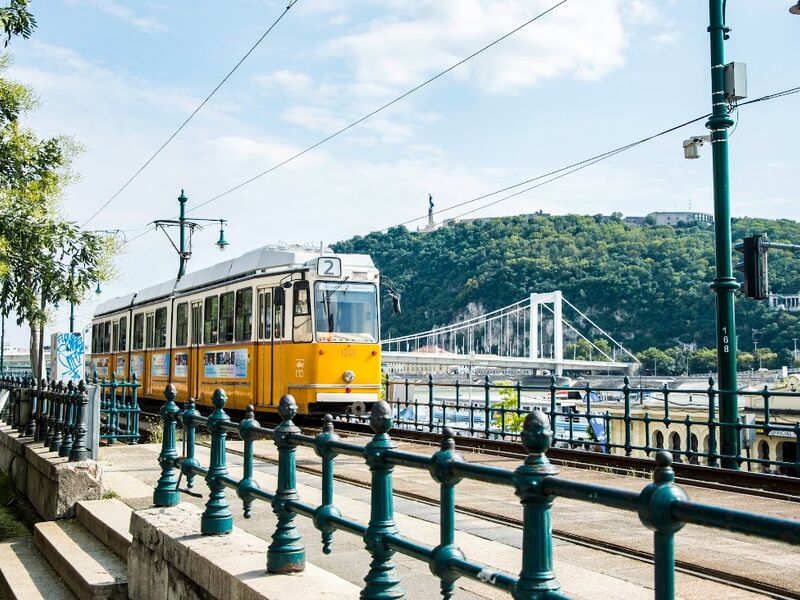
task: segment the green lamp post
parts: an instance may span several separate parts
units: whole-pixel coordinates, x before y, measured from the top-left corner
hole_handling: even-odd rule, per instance
[[[203,229],[201,223],[206,222],[220,223],[220,235],[216,245],[220,251],[225,251],[229,243],[225,238],[224,231],[227,221],[223,219],[197,218],[187,218],[186,213],[186,204],[188,200],[183,190],[178,198],[179,206],[179,219],[159,220],[151,222],[158,228],[163,230],[179,255],[179,268],[177,276],[178,280],[182,278],[186,271],[186,265],[191,255],[191,244],[194,231]],[[177,227],[179,231],[178,244],[174,242],[166,230],[172,227]]]

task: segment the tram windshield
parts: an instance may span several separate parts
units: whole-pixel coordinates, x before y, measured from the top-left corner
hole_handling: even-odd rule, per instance
[[[356,342],[373,343],[378,341],[378,315],[376,287],[372,284],[336,282],[315,282],[315,311],[317,335],[317,342]]]

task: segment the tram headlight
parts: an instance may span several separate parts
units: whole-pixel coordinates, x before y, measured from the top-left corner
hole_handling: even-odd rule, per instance
[[[355,378],[355,373],[351,370],[346,370],[343,374],[342,376],[345,383],[349,384],[353,382]]]

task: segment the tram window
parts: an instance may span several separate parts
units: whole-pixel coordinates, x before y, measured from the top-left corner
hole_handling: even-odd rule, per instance
[[[229,292],[220,295],[219,304],[219,343],[225,343],[233,342],[234,337],[234,292]]]
[[[204,326],[204,344],[216,344],[218,339],[219,300],[219,296],[212,296],[205,299],[205,304],[204,311],[205,315]]]
[[[274,327],[274,339],[281,339],[283,336],[283,325],[284,321],[283,314],[284,316],[283,303],[277,303],[278,293],[283,294],[284,292],[282,288],[273,288],[273,298],[275,299],[274,308],[274,317],[273,321]]]
[[[111,334],[110,336],[111,322],[107,320],[103,325],[103,335],[102,337],[103,341],[103,345],[102,352],[107,353],[111,352]]]
[[[244,288],[236,291],[235,341],[239,342],[246,341],[250,341],[252,334],[252,299],[253,293],[252,288]]]
[[[202,328],[203,324],[202,317],[202,302],[192,302],[191,327],[191,341],[192,345],[199,345],[202,341]]]
[[[175,345],[180,347],[187,345],[188,335],[188,303],[184,302],[177,305],[176,310]]]
[[[294,285],[293,331],[293,340],[296,342],[310,342],[312,339],[312,330],[309,283],[306,281],[297,281]]]
[[[93,323],[92,328],[92,340],[91,349],[93,354],[97,353],[98,341],[98,325]]]
[[[133,316],[133,350],[142,350],[144,345],[144,317],[143,313],[140,313]]]
[[[378,313],[376,287],[372,284],[323,282],[315,282],[315,304],[317,335],[317,342],[376,342],[378,338]]]
[[[153,347],[154,343],[154,313],[150,313],[146,315],[145,336],[145,347],[149,349]]]
[[[118,349],[119,329],[119,321],[114,321],[112,325],[112,332],[111,351],[115,353]]]
[[[271,291],[260,290],[258,296],[258,313],[259,317],[258,334],[258,339],[270,339],[272,334],[272,295]]]
[[[127,350],[127,317],[121,317],[119,323],[119,333],[118,344],[116,350],[122,352]]]
[[[156,309],[155,316],[155,330],[154,343],[156,348],[163,348],[167,346],[167,307]]]

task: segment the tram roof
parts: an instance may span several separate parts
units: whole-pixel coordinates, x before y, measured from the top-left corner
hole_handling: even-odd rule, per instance
[[[173,279],[121,296],[106,301],[98,305],[95,311],[95,317],[170,296],[185,293],[191,290],[261,272],[265,274],[311,266],[321,254],[319,248],[290,245],[282,246],[268,245],[248,252],[238,257],[184,275],[178,283]],[[370,256],[365,254],[335,254],[341,259],[343,268],[356,268],[373,269],[374,264]],[[334,255],[330,249],[326,248],[323,255]]]

